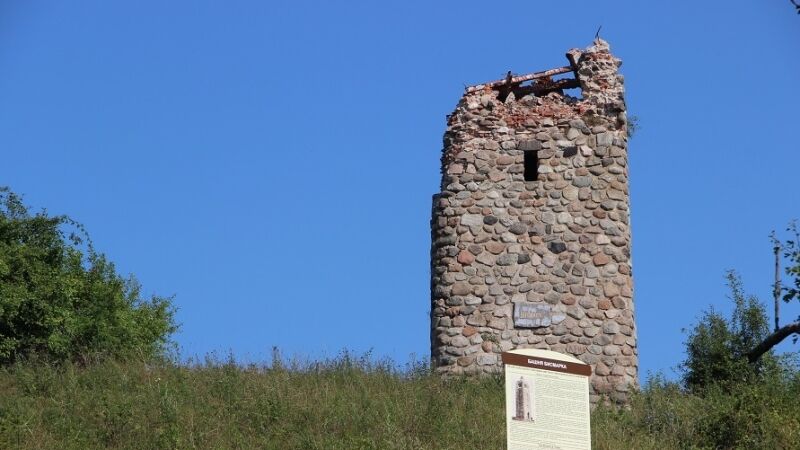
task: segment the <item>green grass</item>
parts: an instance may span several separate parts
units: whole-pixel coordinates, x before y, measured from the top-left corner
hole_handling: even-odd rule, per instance
[[[443,380],[419,367],[399,370],[388,363],[377,363],[345,354],[334,360],[286,368],[244,367],[231,363],[210,361],[198,364],[100,362],[89,366],[22,363],[0,370],[0,448],[41,449],[128,449],[193,448],[234,449],[504,449],[505,440],[502,378]],[[731,394],[716,390],[701,398],[685,394],[671,384],[656,380],[634,398],[630,409],[597,408],[592,417],[593,449],[674,449],[709,448],[783,449],[800,448],[800,383],[797,379],[759,386],[741,386]]]
[[[800,449],[800,379],[793,378],[758,384],[737,384],[728,388],[712,387],[702,396],[692,395],[682,391],[677,385],[658,379],[650,380],[642,391],[633,397],[630,407],[625,409],[599,408],[594,411],[592,418],[594,449],[609,449],[788,449]]]

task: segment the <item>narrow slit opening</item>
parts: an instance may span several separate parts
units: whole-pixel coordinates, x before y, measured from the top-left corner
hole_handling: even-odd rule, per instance
[[[524,151],[524,181],[536,181],[538,178],[538,173],[539,163],[538,152],[534,151]]]

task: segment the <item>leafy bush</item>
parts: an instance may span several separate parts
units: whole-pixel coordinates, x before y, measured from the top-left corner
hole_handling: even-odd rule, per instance
[[[682,364],[684,385],[691,391],[697,393],[712,385],[722,386],[745,382],[757,382],[775,379],[795,369],[791,355],[777,358],[770,350],[754,363],[748,361],[747,354],[769,334],[769,325],[764,305],[755,296],[746,296],[740,279],[735,272],[731,271],[727,274],[728,285],[731,290],[731,299],[734,303],[734,309],[730,320],[711,308],[706,311],[691,331],[686,342],[686,359]]]
[[[61,361],[100,355],[118,358],[155,356],[163,351],[171,333],[175,330],[174,311],[169,298],[158,297],[142,298],[139,285],[134,278],[122,278],[105,256],[94,251],[88,236],[81,226],[66,216],[50,216],[44,211],[32,215],[19,197],[7,188],[0,188],[0,363],[6,364],[23,357],[35,357]]]

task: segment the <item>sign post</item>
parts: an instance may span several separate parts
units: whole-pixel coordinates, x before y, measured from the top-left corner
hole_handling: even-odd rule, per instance
[[[591,450],[589,388],[590,366],[571,356],[547,350],[521,349],[503,353],[502,358],[505,368],[505,380],[507,444],[507,450]]]

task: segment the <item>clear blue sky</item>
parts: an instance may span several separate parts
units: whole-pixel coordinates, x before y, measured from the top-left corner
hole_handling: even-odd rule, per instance
[[[347,348],[406,361],[411,353],[425,357],[429,350],[429,220],[431,195],[437,191],[444,119],[458,101],[464,86],[500,77],[507,71],[526,72],[562,66],[566,49],[589,45],[598,27],[624,62],[630,113],[639,117],[640,128],[630,144],[635,299],[642,371],[671,370],[682,358],[683,329],[710,304],[728,310],[723,275],[727,267],[740,270],[748,290],[769,301],[772,259],[768,233],[800,215],[797,191],[800,19],[787,0],[742,1],[620,2],[403,2],[0,1],[0,182],[23,194],[30,205],[69,215],[85,224],[97,245],[126,273],[135,273],[147,292],[175,296],[181,329],[176,337],[186,355],[233,351],[241,360],[267,360],[273,345],[287,353],[318,357]],[[783,317],[795,319],[800,307],[792,307]]]

